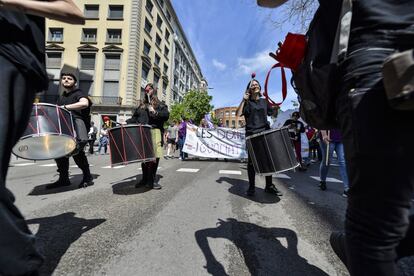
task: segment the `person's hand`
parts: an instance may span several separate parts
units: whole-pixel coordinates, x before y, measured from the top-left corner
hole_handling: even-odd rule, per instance
[[[322,140],[323,138],[324,143],[326,143],[326,144],[330,142],[331,141],[328,135],[323,135]]]
[[[151,113],[155,113],[156,112],[154,108],[152,108],[154,107],[150,105],[149,104],[148,109]]]
[[[243,97],[243,99],[247,101],[249,99],[250,95],[248,92],[246,92]]]

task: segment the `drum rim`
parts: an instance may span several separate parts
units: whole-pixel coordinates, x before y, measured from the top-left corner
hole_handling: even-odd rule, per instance
[[[152,126],[147,124],[128,124],[124,126],[116,126],[107,130],[111,131],[124,128],[139,127],[143,127],[152,129]]]
[[[280,171],[265,173],[257,173],[256,171],[256,174],[258,174],[262,176],[267,176],[275,174],[277,174],[291,170],[295,169],[301,165],[298,162],[296,165],[287,169],[280,170]]]
[[[133,163],[146,162],[152,161],[156,160],[156,157],[153,158],[139,159],[125,162],[121,162],[113,163],[111,165],[112,168],[116,166],[123,165],[128,165]]]
[[[288,127],[286,126],[284,127],[283,127],[275,129],[271,129],[263,131],[259,133],[253,134],[249,136],[246,137],[246,141],[248,139],[256,138],[254,137],[262,136],[262,135],[278,131],[286,129],[288,129]]]
[[[33,106],[48,106],[54,108],[58,108],[62,111],[66,112],[67,113],[71,116],[72,116],[72,113],[68,110],[60,106],[55,104],[45,103],[33,103]]]
[[[22,136],[16,144],[23,140],[31,138],[36,138],[45,136],[49,135],[54,136],[62,136],[67,137],[76,142],[76,138],[67,134],[62,134],[55,132],[44,132],[44,133],[28,135],[24,136]]]

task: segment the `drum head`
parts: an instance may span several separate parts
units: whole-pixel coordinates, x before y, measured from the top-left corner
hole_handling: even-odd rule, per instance
[[[76,142],[73,137],[66,136],[62,135],[45,135],[41,136],[35,136],[29,137],[19,140],[17,144],[13,147],[13,153],[17,156],[25,159],[34,160],[45,160],[54,159],[58,158],[63,157],[71,153],[76,147]]]

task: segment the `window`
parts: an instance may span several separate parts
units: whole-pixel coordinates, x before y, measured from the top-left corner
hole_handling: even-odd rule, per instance
[[[86,28],[82,29],[82,42],[84,42],[95,43],[96,41],[97,33],[97,29],[84,29]]]
[[[233,120],[231,121],[232,127],[233,128],[235,128],[235,121]]]
[[[171,15],[167,10],[166,14],[167,20],[170,21],[171,21]]]
[[[145,23],[144,30],[150,34],[152,29],[152,25],[151,24],[148,20],[149,19],[145,19]]]
[[[95,54],[93,54],[87,53],[89,54],[84,53],[86,54],[81,54],[80,61],[80,69],[83,70],[94,70],[95,68]]]
[[[167,58],[169,54],[169,50],[166,46],[164,49],[164,54]]]
[[[158,0],[158,1],[160,5],[162,9],[164,5],[164,0]]]
[[[234,117],[236,116],[236,111],[231,111],[231,116]]]
[[[107,32],[107,43],[121,43],[122,41],[122,30],[120,29],[108,29]]]
[[[163,21],[162,20],[160,16],[158,14],[157,18],[157,22],[156,23],[157,27],[161,30]]]
[[[168,67],[165,63],[163,68],[164,70],[163,71],[166,75],[168,71]]]
[[[168,30],[166,30],[165,33],[165,38],[168,42],[170,35],[170,34]]]
[[[120,55],[118,54],[106,54],[105,57],[105,62],[104,69],[107,70],[120,70]]]
[[[99,5],[85,5],[84,8],[84,15],[86,19],[98,19],[99,17]]]
[[[149,56],[151,48],[151,47],[145,40],[144,42],[144,47],[143,51],[145,55]]]
[[[148,78],[149,73],[149,69],[144,63],[142,66],[142,79],[147,80]]]
[[[63,28],[49,28],[49,41],[58,42],[63,42]]]
[[[160,46],[161,44],[161,38],[157,33],[156,35],[156,45]]]
[[[229,111],[225,111],[225,116],[228,117],[229,115]]]
[[[46,66],[47,68],[51,68],[60,69],[61,67],[61,62],[62,54],[60,53],[46,53],[47,58],[46,62]]]
[[[163,81],[163,88],[162,92],[163,90],[163,95],[166,96],[166,90],[168,85],[167,82]]]
[[[160,64],[160,58],[158,54],[155,54],[155,64],[158,65]]]
[[[156,74],[154,72],[154,81],[153,82],[155,87],[159,86],[158,85],[158,84],[160,77]]]
[[[229,120],[226,120],[226,127],[229,127]]]
[[[103,90],[103,95],[105,96],[114,97],[118,97],[119,95],[119,91],[118,93],[119,87],[119,83],[118,81],[114,81],[110,80],[112,81],[104,81]]]
[[[123,5],[109,5],[109,10],[108,19],[123,19]]]
[[[151,13],[153,9],[154,6],[151,0],[147,0],[146,3],[146,9]]]

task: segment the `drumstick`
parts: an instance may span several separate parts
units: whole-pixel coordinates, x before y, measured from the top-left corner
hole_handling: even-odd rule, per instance
[[[328,132],[327,130],[328,139],[327,143],[326,156],[326,166],[329,166],[329,154],[330,152],[329,153],[330,148],[329,144],[330,144],[329,138],[330,134],[329,130]]]

